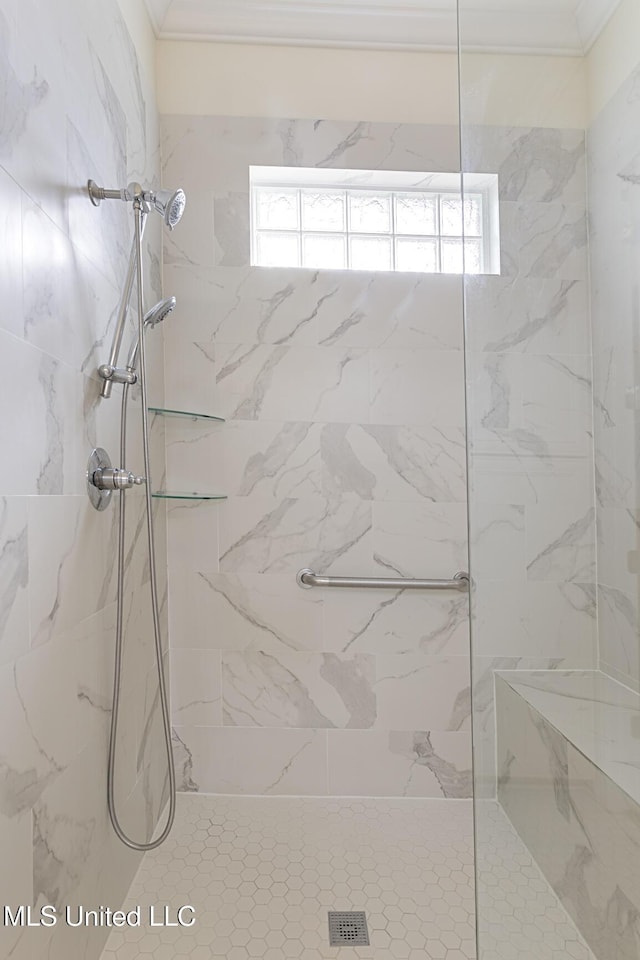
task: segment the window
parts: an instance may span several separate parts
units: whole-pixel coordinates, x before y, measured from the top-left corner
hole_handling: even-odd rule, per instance
[[[262,167],[251,167],[252,264],[259,266],[437,273],[497,273],[497,176],[465,175],[464,198],[460,190],[460,177],[453,174],[438,174]]]

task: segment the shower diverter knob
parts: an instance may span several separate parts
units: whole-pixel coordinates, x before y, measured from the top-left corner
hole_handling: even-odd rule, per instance
[[[118,468],[109,467],[97,469],[93,474],[91,482],[100,490],[124,490],[129,489],[135,485],[140,485],[146,483],[146,478],[140,476],[136,476],[131,472]]]

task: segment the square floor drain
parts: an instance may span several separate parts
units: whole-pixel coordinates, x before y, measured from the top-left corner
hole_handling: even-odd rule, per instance
[[[328,914],[329,928],[329,938],[330,946],[353,945],[370,945],[369,936],[365,912],[358,911],[340,912],[330,910]]]

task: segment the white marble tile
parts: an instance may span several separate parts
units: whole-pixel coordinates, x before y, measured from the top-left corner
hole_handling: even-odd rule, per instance
[[[106,755],[111,710],[115,645],[116,612],[115,605],[109,605],[76,625],[63,634],[60,640],[64,654],[74,666],[68,669],[76,682],[78,707],[78,732],[80,748],[92,747],[98,754]],[[139,649],[125,651],[125,667],[137,678],[139,674]],[[130,638],[129,628],[131,621],[130,616],[125,615],[126,636]]]
[[[468,562],[467,543],[467,516],[466,505],[461,503],[407,503],[375,502],[373,506],[373,534],[374,558],[379,570],[387,571],[387,575],[393,576],[395,571],[399,576],[422,578],[449,579],[466,568]]]
[[[307,346],[339,346],[354,348],[391,347],[401,348],[462,349],[462,285],[460,277],[288,269],[238,268],[217,268],[208,277],[208,300],[214,307],[212,318],[201,312],[190,314],[187,328],[193,340],[215,336],[216,341],[234,343],[264,343]]]
[[[472,538],[470,549],[474,579],[481,580],[523,581],[526,577],[525,518],[525,506],[508,504],[503,505],[478,503],[472,508],[471,517]]]
[[[631,956],[637,952],[635,931],[624,918],[635,914],[640,891],[637,867],[637,800],[629,799],[630,773],[637,773],[632,764],[607,764],[610,754],[630,756],[629,716],[638,710],[638,696],[599,673],[546,676],[522,674],[513,687],[514,674],[507,674],[499,682],[498,736],[502,771],[500,794],[510,817],[525,840],[583,936],[600,957],[616,958],[620,940],[625,942]],[[624,779],[622,791],[616,784],[615,777]],[[597,743],[595,755],[591,749]]]
[[[223,698],[224,724],[232,726],[313,728],[328,728],[332,727],[364,729],[372,727],[376,722],[375,661],[371,655],[357,654],[345,656],[331,653],[317,654],[304,652],[269,654],[262,652],[222,653],[223,668]]]
[[[533,581],[525,582],[476,580],[472,603],[474,626],[474,656],[562,658],[565,667],[595,668],[597,659],[597,633],[595,587],[591,584]],[[472,575],[474,569],[472,552]]]
[[[38,797],[33,810],[33,868],[34,900],[37,905],[52,904],[60,911],[82,895],[83,883],[88,873],[99,870],[99,857],[106,824],[106,812],[101,801],[106,789],[106,770],[95,752],[88,748]]]
[[[502,276],[467,276],[465,280],[466,325],[470,349],[475,352],[504,353],[526,353],[559,355],[584,353],[589,343],[589,289],[586,281],[574,279],[562,280],[549,280]]]
[[[469,362],[468,384],[469,398],[469,407],[473,414],[470,425],[470,435],[476,452],[479,444],[503,435],[517,433],[521,425],[522,395],[522,358],[517,355],[489,353],[470,355]]]
[[[325,795],[327,790],[326,753],[326,731],[231,727],[176,727],[174,733],[174,750],[180,791],[205,793],[267,795]]]
[[[218,541],[218,518],[219,506],[217,501],[171,501],[168,511],[168,548],[170,563],[170,574],[180,576],[181,571],[205,570],[212,572],[218,569],[219,548]],[[212,482],[205,477],[200,480],[193,476],[191,486],[203,487],[202,492],[213,489]],[[185,490],[184,486],[175,482],[174,478],[170,477],[169,487],[173,490]]]
[[[579,456],[575,457],[565,448],[564,454],[556,455],[550,451],[557,449],[556,445],[547,443],[538,437],[516,430],[491,440],[471,441],[470,486],[474,503],[495,505],[514,504],[532,505],[559,500],[571,500],[577,497],[587,503],[593,499],[593,475],[590,459]]]
[[[598,617],[600,652],[600,658],[602,669],[612,673],[619,679],[636,689],[640,689],[640,651],[638,643],[638,629],[639,619],[637,594],[628,594],[618,588],[600,583],[598,587]]]
[[[371,350],[371,399],[370,418],[372,423],[406,425],[430,425],[462,427],[464,422],[463,362],[461,353],[454,351],[413,350],[391,348]]]
[[[277,122],[277,133],[283,145],[283,160],[285,164],[350,169],[380,169],[430,171],[435,169],[439,171],[457,170],[458,134],[454,126],[432,125],[428,130],[410,125],[371,123],[350,123],[330,121],[285,120]]]
[[[145,821],[144,837],[152,836],[157,824],[164,823],[168,812],[164,810],[169,799],[169,776],[167,750],[164,735],[164,722],[162,717],[159,694],[157,669],[155,664],[148,673],[144,682],[144,706],[137,750],[137,771],[138,777],[135,789],[140,791],[140,801],[143,805]],[[164,659],[165,679],[168,685],[169,667],[169,656]]]
[[[587,276],[587,236],[585,206],[583,201],[568,204],[518,201],[500,201],[501,271],[503,275],[547,279],[584,280]]]
[[[39,11],[33,0],[16,5],[14,20],[7,22],[7,29],[3,31],[3,57],[6,73],[7,104],[11,105],[3,119],[1,160],[5,168],[63,230],[67,225],[66,182],[66,143],[59,133],[64,129],[66,117],[67,65],[72,58],[72,46],[76,37],[69,5],[62,6],[57,12],[57,21],[51,10]],[[52,45],[50,37],[55,36],[60,41]],[[38,29],[33,29],[33,23],[38,23]]]
[[[329,731],[329,793],[340,796],[417,797],[470,797],[472,788],[470,737],[467,731],[457,733],[388,731]]]
[[[504,673],[501,678],[550,724],[636,802],[640,796],[639,751],[634,733],[640,714],[640,695],[598,671],[558,671],[550,673]]]
[[[39,646],[86,618],[100,608],[99,600],[104,586],[107,566],[106,547],[101,537],[108,528],[105,516],[94,511],[85,497],[39,497],[29,500],[29,521],[28,540],[29,558],[31,645]]]
[[[178,568],[171,572],[171,640],[173,648],[194,647],[230,650],[247,650],[274,653],[304,649],[321,650],[323,636],[322,599],[318,592],[299,589],[293,575],[250,574],[193,572]]]
[[[459,135],[456,126],[433,125],[428,127],[412,125],[334,121],[229,117],[170,117],[163,117],[164,163],[165,176],[184,168],[187,158],[193,185],[199,188],[212,183],[219,189],[240,191],[247,188],[249,164],[319,167],[336,167],[340,169],[371,170],[377,169],[431,171],[455,171],[459,169]]]
[[[525,431],[544,437],[547,442],[568,443],[572,450],[577,446],[582,454],[590,453],[593,427],[591,361],[589,356],[546,356],[542,357],[524,356],[522,368],[522,426]]]
[[[222,725],[221,668],[221,656],[218,650],[178,648],[170,651],[171,707],[173,722],[177,725]]]
[[[318,316],[319,344],[324,345],[338,345],[374,348],[420,348],[438,350],[462,350],[462,277],[447,275],[414,275],[387,273],[360,274],[348,272],[342,275],[337,295]]]
[[[174,423],[169,429],[167,454],[169,477],[182,487],[188,477],[201,477],[204,482],[230,496],[243,497],[262,495],[277,497],[306,497],[323,494],[322,467],[320,456],[321,433],[324,428],[319,424],[306,423],[239,420],[220,425]]]
[[[371,537],[371,504],[351,499],[337,501],[320,498],[284,499],[257,497],[231,498],[220,506],[220,571],[228,573],[283,573],[288,571],[293,576],[303,567],[309,567],[318,573],[332,573],[337,575],[358,569],[367,572],[374,570]]]
[[[14,905],[33,903],[33,873],[32,860],[33,840],[32,819],[30,810],[18,817],[10,817],[0,816],[0,845],[3,851],[2,865],[0,869],[0,895],[3,899],[3,904]],[[7,957],[26,957],[28,949],[30,955],[32,945],[30,935],[32,931],[3,925],[0,931],[0,948]]]
[[[75,671],[68,667],[64,646],[51,644],[40,650],[32,651],[12,664],[1,667],[1,682],[4,719],[2,741],[3,771],[0,780],[0,815],[15,818],[26,814],[46,788],[56,780],[78,753],[81,733],[79,725],[82,707],[79,703]]]
[[[357,310],[358,298],[364,299],[362,280],[351,284],[351,292],[347,275],[343,272],[289,269],[247,268],[214,270],[213,278],[216,341],[237,344],[269,343],[279,345],[315,346],[321,342],[320,319],[326,314],[333,317],[343,301],[347,301],[342,310]],[[355,303],[349,303],[349,292]],[[355,345],[346,341],[345,346]]]
[[[85,482],[82,474],[78,477],[82,423],[79,405],[80,377],[72,369],[20,340],[2,332],[0,339],[2,346],[0,400],[5,410],[11,411],[11,416],[3,418],[0,437],[6,449],[14,451],[15,456],[4,461],[4,469],[0,469],[0,490],[4,494],[54,494],[79,492]],[[21,387],[26,383],[30,384],[28,395],[24,396]]]
[[[376,660],[377,729],[429,730],[456,731],[468,728],[470,715],[469,666],[468,657],[444,657],[408,653],[402,654],[377,655]]]
[[[466,170],[490,169],[499,175],[500,199],[511,201],[524,200],[550,203],[565,202],[584,202],[586,188],[585,131],[578,129],[566,129],[470,125],[466,129],[463,153]]]
[[[469,649],[468,622],[468,599],[464,594],[450,593],[425,594],[412,591],[329,590],[318,591],[323,595],[325,649],[340,652],[359,652],[383,654],[417,653],[467,656]]]
[[[28,587],[29,572],[28,565],[28,545],[27,502],[26,498],[0,498],[0,596],[2,600],[0,607],[0,662],[8,663],[16,659],[27,651],[30,643],[29,626]]]
[[[61,902],[72,896],[86,903],[119,903],[132,872],[106,869],[102,853],[106,851],[105,758],[113,663],[113,610],[109,605],[113,557],[113,509],[109,516],[93,513],[86,498],[84,471],[89,448],[100,440],[114,453],[118,410],[97,409],[95,366],[104,359],[132,232],[131,212],[118,203],[95,211],[85,192],[89,175],[113,187],[126,184],[126,173],[158,182],[158,157],[149,134],[156,123],[152,87],[141,75],[136,53],[116,2],[62,0],[56,6],[7,0],[0,15],[0,59],[2,63],[4,112],[0,121],[0,192],[3,200],[0,233],[4,249],[1,283],[5,310],[2,324],[2,438],[13,456],[0,481],[0,547],[2,590],[3,731],[2,830],[9,819],[13,837],[2,844],[11,859],[12,900]],[[99,956],[105,933],[70,936],[31,931],[10,949],[13,960]],[[139,733],[137,709],[144,678],[136,669],[148,653],[146,629],[134,638],[131,682],[123,697],[123,716],[134,761]],[[147,235],[149,295],[156,292],[159,279],[158,222]],[[136,617],[127,609],[127,628],[143,620],[143,596],[129,595]],[[154,388],[162,376],[162,350],[151,346]],[[132,423],[130,437],[134,443],[138,434]]]
[[[328,424],[323,427],[320,440],[323,472],[323,489],[327,496],[353,494],[367,500],[462,502],[466,500],[466,448],[464,430],[437,424],[423,427],[397,426],[385,424],[358,425]]]
[[[89,176],[100,185],[127,183],[126,151],[116,138],[104,136],[104,114],[100,125],[99,111],[94,111],[91,120],[99,126],[102,136],[98,141],[95,130],[88,135],[86,123],[67,118],[66,129],[69,235],[74,245],[91,263],[94,269],[100,272],[115,286],[124,282],[132,240],[133,227],[129,208],[126,204],[104,203],[98,211],[90,201],[86,185]],[[84,98],[78,98],[86,120],[87,104]],[[102,69],[103,78],[107,79]]]
[[[216,190],[213,196],[214,258],[215,266],[233,268],[249,266],[251,254],[250,212],[251,206],[249,191],[222,191]]]
[[[597,542],[598,564],[598,578],[602,584],[611,585],[628,594],[633,594],[638,588],[638,570],[637,563],[638,551],[639,521],[640,517],[637,511],[625,508],[623,505],[609,506],[600,505],[597,511],[598,538]]]
[[[535,658],[512,656],[488,657],[475,653],[473,666],[474,705],[472,717],[474,748],[474,783],[477,796],[483,798],[495,798],[497,777],[496,764],[496,721],[494,687],[496,673],[502,671],[553,670],[562,669],[564,662],[561,657]]]
[[[29,342],[62,360],[71,360],[85,355],[90,346],[88,327],[80,331],[76,330],[76,297],[74,293],[74,251],[66,235],[28,196],[24,195],[22,207],[23,230],[24,336]]]
[[[222,344],[216,347],[216,405],[221,415],[231,419],[260,419],[281,421],[291,417],[298,421],[368,422],[369,358],[365,351],[330,347],[319,350],[300,347]]]
[[[3,252],[2,262],[0,266],[0,287],[3,292],[3,308],[0,323],[3,329],[19,337],[23,331],[22,251],[22,203],[21,190],[13,179],[0,167],[0,203],[2,210],[0,217],[0,242]]]
[[[595,578],[595,511],[588,499],[576,496],[573,500],[563,498],[529,505],[525,508],[527,575],[530,580],[593,582]]]
[[[514,448],[544,456],[589,456],[591,449],[593,424],[591,378],[591,362],[589,356],[542,356],[523,354],[485,352],[481,355],[473,354],[470,360],[470,408],[473,412],[471,431],[474,443],[500,440]]]
[[[165,346],[166,353],[165,372],[165,397],[167,407],[215,416],[222,416],[218,401],[215,378],[215,349],[213,343],[209,341],[194,342],[186,338],[182,332],[170,328],[166,330]],[[176,320],[176,325],[183,315],[179,314]],[[175,311],[180,311],[182,306],[178,305]]]

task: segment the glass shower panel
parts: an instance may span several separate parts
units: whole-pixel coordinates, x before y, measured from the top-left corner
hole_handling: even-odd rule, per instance
[[[639,787],[640,671],[638,632],[638,335],[639,307],[637,274],[640,213],[640,108],[638,97],[640,51],[632,40],[640,27],[639,5],[625,2],[602,4],[603,19],[586,22],[584,6],[540,4],[525,17],[469,0],[460,0],[462,178],[481,173],[498,175],[500,274],[465,275],[470,561],[472,579],[472,697],[479,960],[514,957],[639,958],[640,933],[636,919],[640,905]]]
[[[169,537],[169,603],[177,649],[172,651],[174,728],[180,789],[217,816],[237,847],[219,852],[228,859],[244,845],[235,817],[250,817],[266,833],[267,877],[256,879],[255,849],[238,859],[253,929],[214,953],[243,960],[245,935],[260,956],[261,925],[287,918],[282,944],[278,926],[266,953],[314,960],[327,946],[327,910],[367,913],[373,954],[395,958],[472,956],[474,937],[469,624],[466,592],[363,584],[343,590],[300,574],[307,569],[323,578],[450,580],[468,561],[462,265],[466,217],[470,245],[478,243],[480,200],[461,205],[456,0],[440,1],[436,12],[382,5],[379,19],[362,14],[361,50],[331,49],[323,75],[335,91],[335,70],[348,61],[348,81],[341,96],[313,101],[330,115],[298,114],[300,100],[273,96],[270,116],[167,116],[162,119],[164,178],[200,198],[182,235],[184,247],[164,260],[164,282],[185,303],[183,322],[167,329],[167,407],[215,412],[226,423],[170,428],[167,455],[168,490],[198,489],[198,477],[228,497],[218,505],[171,509]],[[374,33],[384,22],[385,39],[401,49],[379,50]],[[358,16],[340,17],[334,3],[336,36]],[[380,97],[371,90],[383,75]]]

